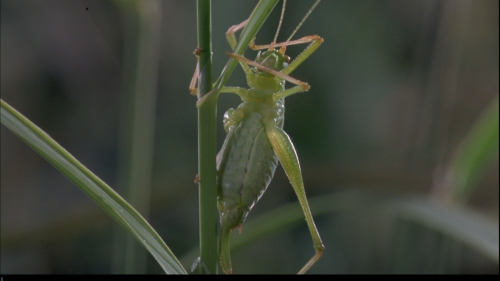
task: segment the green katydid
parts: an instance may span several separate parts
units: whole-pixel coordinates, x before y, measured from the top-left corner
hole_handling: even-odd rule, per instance
[[[251,209],[265,191],[273,176],[279,159],[296,193],[305,216],[312,238],[316,253],[298,273],[303,274],[321,257],[324,247],[310,211],[305,193],[298,157],[289,136],[283,131],[284,117],[284,98],[293,94],[309,91],[309,85],[288,75],[311,55],[324,42],[320,36],[313,35],[289,41],[320,0],[317,0],[287,41],[280,43],[276,43],[279,27],[273,42],[268,45],[255,45],[252,40],[249,47],[255,50],[269,49],[267,51],[259,52],[254,62],[238,54],[227,54],[232,58],[237,60],[245,72],[250,89],[235,87],[221,87],[219,93],[234,93],[240,96],[243,101],[236,109],[230,109],[225,113],[223,121],[227,136],[217,158],[218,207],[220,215],[220,261],[223,271],[228,274],[232,273],[230,254],[230,231],[238,227],[241,232],[241,226]],[[286,46],[311,43],[293,62],[285,54]],[[247,21],[231,27],[225,35],[233,51],[237,43],[234,33],[244,27]],[[195,92],[198,65],[189,88]],[[285,90],[285,80],[296,86]],[[198,105],[204,101],[209,94],[198,101]],[[281,46],[279,50],[274,49]]]

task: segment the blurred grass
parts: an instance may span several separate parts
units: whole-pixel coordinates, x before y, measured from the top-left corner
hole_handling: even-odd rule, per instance
[[[485,217],[478,213],[461,207],[445,206],[428,198],[415,196],[401,195],[397,196],[360,190],[348,190],[308,199],[316,219],[330,215],[330,217],[359,212],[376,214],[380,217],[384,217],[390,221],[391,238],[400,241],[399,246],[391,250],[400,253],[400,259],[387,255],[382,259],[378,261],[388,272],[401,273],[419,273],[416,269],[421,262],[419,257],[413,258],[413,264],[405,264],[404,260],[410,253],[412,243],[422,243],[421,239],[410,232],[406,233],[411,223],[415,232],[427,229],[453,244],[455,248],[466,246],[476,250],[497,264],[499,260],[498,223]],[[299,204],[295,202],[284,205],[246,222],[240,235],[233,235],[232,244],[232,251],[237,252],[241,249],[269,236],[280,236],[288,229],[304,223],[304,216]],[[438,270],[438,266],[428,272],[457,273],[452,262],[455,256],[446,251],[437,260],[445,265]],[[182,264],[187,264],[196,257],[198,250],[194,249],[181,259]],[[353,256],[364,254],[353,249]],[[413,239],[401,240],[400,236],[408,238],[413,236]],[[331,250],[335,251],[335,245],[329,245]],[[235,265],[235,273],[243,273],[238,270]],[[372,234],[375,236],[378,230],[374,229]],[[305,244],[303,249],[308,249]],[[283,273],[293,273],[293,268],[290,272]]]
[[[126,16],[126,38],[124,58],[124,86],[125,92],[121,110],[118,170],[118,190],[131,205],[147,219],[149,218],[152,175],[157,86],[160,54],[161,30],[161,1],[156,0],[143,2],[131,1],[114,1],[121,8]],[[115,228],[113,241],[114,245],[113,268],[114,273],[129,274],[142,274],[146,272],[147,251],[134,240],[132,236],[118,228]]]
[[[485,170],[495,158],[498,159],[499,139],[499,100],[497,95],[484,110],[474,125],[465,137],[455,153],[454,158],[449,168],[447,178],[448,182],[444,183],[448,193],[447,196],[450,201],[465,203],[472,193],[477,191],[477,183],[485,173]]]

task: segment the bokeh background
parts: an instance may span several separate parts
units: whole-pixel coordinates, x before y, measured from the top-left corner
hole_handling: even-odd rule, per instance
[[[485,108],[499,94],[499,2],[495,0],[417,0],[351,1],[322,1],[296,36],[319,34],[326,42],[291,75],[312,85],[310,92],[287,97],[285,130],[291,136],[299,156],[308,197],[340,200],[345,207],[316,216],[316,222],[326,247],[324,257],[311,269],[310,273],[498,273],[498,230],[487,234],[497,238],[496,259],[414,222],[396,222],[394,214],[384,208],[384,200],[422,200],[446,207],[441,188],[448,167],[461,142]],[[1,0],[1,97],[48,133],[79,160],[111,186],[119,191],[119,145],[126,112],[127,83],[130,79],[129,48],[134,45],[134,1]],[[115,222],[67,179],[2,125],[1,132],[1,274],[92,273],[113,273],[113,247]],[[160,26],[157,76],[154,147],[149,221],[188,269],[198,246],[198,191],[193,179],[197,172],[197,121],[196,98],[189,95],[188,86],[197,61],[192,53],[196,44],[196,1],[159,1]],[[312,243],[305,223],[298,224],[271,234],[235,251],[233,255],[234,273],[294,273],[313,255]],[[214,78],[218,76],[227,60],[225,52],[230,50],[225,38],[226,29],[248,17],[257,1],[214,0],[213,5],[213,48]],[[460,208],[497,227],[499,215],[498,149],[475,185],[470,197]],[[297,199],[282,169],[278,168],[270,187],[249,216],[247,222]],[[279,41],[285,40],[314,1],[289,0]],[[273,39],[281,9],[279,4],[258,34],[256,43],[266,43]],[[226,108],[238,106],[239,98],[234,95],[222,95],[218,107],[219,125]],[[236,69],[227,85],[246,86],[243,71]],[[161,269],[148,254],[145,273],[162,273]],[[295,46],[288,49],[293,59],[305,46]],[[223,127],[218,125],[219,148],[225,137]],[[249,50],[245,55],[253,59],[256,53]]]

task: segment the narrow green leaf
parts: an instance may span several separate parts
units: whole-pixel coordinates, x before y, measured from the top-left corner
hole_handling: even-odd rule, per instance
[[[2,123],[66,176],[136,238],[153,256],[167,273],[180,274],[186,274],[186,272],[175,256],[157,233],[142,216],[110,187],[85,167],[46,133],[17,111],[1,99],[1,123]]]
[[[486,109],[484,109],[481,115],[464,139],[458,150],[450,167],[448,181],[445,185],[452,201],[464,202],[474,190],[478,181],[486,168],[496,156],[498,158],[499,140],[499,101],[498,96],[492,100]]]
[[[388,201],[385,206],[392,209],[395,215],[406,220],[410,220],[435,230],[464,244],[482,253],[498,263],[499,261],[499,227],[498,222],[495,222],[479,214],[465,208],[449,205],[443,205],[426,198],[412,197],[408,197],[395,200]]]

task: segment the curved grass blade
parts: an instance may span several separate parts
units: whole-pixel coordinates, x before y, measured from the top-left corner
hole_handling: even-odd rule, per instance
[[[396,216],[406,220],[413,221],[443,234],[472,248],[499,263],[499,224],[471,210],[461,207],[440,204],[426,198],[412,197],[407,197],[396,200],[392,200],[385,205],[391,209]]]
[[[156,232],[142,216],[110,187],[85,167],[47,134],[21,114],[1,99],[1,122],[15,134],[25,142],[67,177],[136,238],[155,258],[166,273],[177,274],[186,274],[185,270],[171,251]]]
[[[469,196],[473,193],[477,182],[484,172],[487,165],[491,163],[492,159],[498,157],[499,141],[499,99],[497,95],[484,110],[474,125],[467,134],[458,150],[450,167],[448,181],[445,185],[447,189],[449,198],[453,201],[465,202]]]

